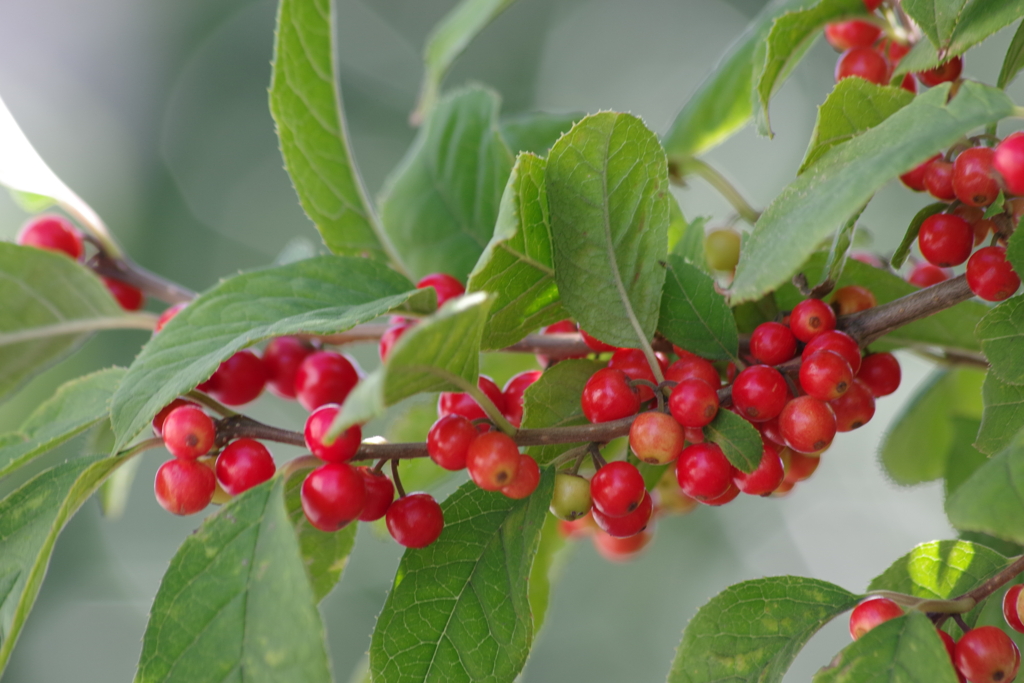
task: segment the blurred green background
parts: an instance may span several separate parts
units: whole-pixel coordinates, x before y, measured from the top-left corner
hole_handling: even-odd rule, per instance
[[[284,250],[317,249],[319,237],[301,211],[283,169],[266,103],[275,3],[269,0],[9,0],[0,5],[0,95],[53,170],[100,212],[129,252],[145,266],[201,291],[230,273],[271,263]],[[954,536],[942,512],[941,484],[901,490],[886,480],[875,460],[878,442],[895,413],[927,374],[927,364],[906,356],[902,389],[880,403],[873,423],[836,441],[814,478],[785,499],[741,498],[727,507],[661,520],[650,550],[630,564],[608,564],[584,541],[568,552],[549,612],[522,681],[663,681],[683,627],[701,604],[731,582],[787,572],[822,578],[856,591],[916,543]],[[519,0],[470,46],[447,80],[448,87],[472,80],[494,85],[504,96],[503,113],[620,110],[640,114],[652,129],[663,133],[688,95],[762,4],[761,0]],[[151,480],[165,454],[156,450],[144,456],[124,517],[106,521],[91,500],[70,524],[59,541],[46,582],[4,678],[4,683],[126,681],[132,678],[150,603],[171,556],[200,518],[176,519],[159,508],[152,495]],[[454,4],[451,0],[338,0],[340,75],[355,154],[371,192],[376,192],[415,134],[406,122],[419,88],[421,47],[431,26]],[[763,206],[794,176],[814,124],[816,108],[831,88],[835,53],[819,42],[772,103],[773,141],[745,130],[705,157],[734,180],[755,206]],[[322,607],[338,682],[357,676],[401,551],[397,545],[364,526],[344,578]],[[130,363],[146,334],[109,332],[96,336],[73,358],[37,377],[17,397],[0,406],[0,428],[8,430],[63,381],[93,368]],[[895,248],[909,219],[927,200],[891,183],[874,200],[862,219],[880,253]],[[819,634],[795,664],[786,680],[804,681],[849,641],[842,618]],[[966,75],[993,82],[1010,35],[1005,31],[967,56]],[[697,179],[678,195],[686,215],[728,216],[729,208]],[[258,418],[295,429],[303,420],[299,407],[265,396],[251,410]],[[5,195],[0,198],[0,239],[12,239],[27,216]],[[353,350],[367,370],[374,364],[374,346]],[[82,449],[81,440],[48,457],[51,463]],[[514,370],[496,363],[490,369],[501,382]],[[24,480],[22,476],[0,484],[0,494]],[[278,461],[295,454],[278,447]],[[1021,101],[1020,83],[1010,92]]]

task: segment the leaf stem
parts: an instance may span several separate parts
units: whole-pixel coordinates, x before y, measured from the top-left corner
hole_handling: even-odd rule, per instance
[[[693,174],[702,178],[730,203],[744,221],[752,225],[756,223],[760,216],[760,212],[754,209],[746,200],[738,190],[724,175],[702,160],[691,157],[670,166],[671,179],[678,184],[682,185],[686,175]]]
[[[39,327],[25,329],[9,332],[0,333],[0,346],[4,346],[51,337],[87,333],[102,330],[125,329],[153,330],[158,317],[149,313],[133,313],[131,314],[70,320]]]

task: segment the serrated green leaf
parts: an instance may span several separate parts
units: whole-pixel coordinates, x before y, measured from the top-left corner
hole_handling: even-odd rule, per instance
[[[552,145],[578,121],[585,117],[585,113],[555,114],[541,112],[535,112],[502,119],[500,126],[501,134],[511,152],[515,154],[526,152],[541,156],[546,156]]]
[[[1010,115],[1015,105],[1001,90],[966,81],[948,104],[949,85],[945,84],[930,89],[875,127],[827,152],[809,169],[786,187],[762,214],[742,251],[731,293],[732,303],[756,299],[785,282],[815,250],[819,242],[841,225],[887,181],[928,158],[936,150],[950,145],[971,130]]]
[[[524,394],[524,410],[522,428],[540,428],[582,425],[588,422],[583,413],[580,398],[587,380],[606,364],[584,359],[571,359],[561,361],[544,372],[538,380],[527,388]],[[541,465],[546,464],[562,453],[581,444],[572,443],[527,447],[527,452]]]
[[[442,272],[464,281],[493,235],[501,197],[513,163],[513,156],[499,134],[497,118],[500,98],[493,91],[476,86],[458,90],[443,97],[431,112],[405,157],[385,183],[380,200],[381,220],[414,280],[434,272]]]
[[[781,576],[748,581],[731,586],[713,598],[699,610],[685,630],[668,677],[668,683],[709,683],[716,681],[779,683],[799,651],[812,635],[834,617],[854,606],[859,597],[831,583],[803,577]]]
[[[536,554],[530,574],[529,583],[529,603],[534,622],[534,632],[539,633],[543,625],[549,603],[552,586],[563,565],[567,542],[559,530],[559,520],[552,515],[547,515],[544,520]]]
[[[829,667],[822,669],[813,678],[814,683],[857,683],[868,680],[880,683],[957,683],[958,679],[949,656],[931,620],[921,612],[912,612],[904,616],[894,619],[875,627],[841,652]]]
[[[121,368],[108,368],[74,379],[59,387],[53,396],[42,403],[24,420],[16,432],[10,435],[0,446],[0,477],[20,467],[42,453],[55,447],[109,417],[111,399],[126,371]]]
[[[483,350],[498,350],[514,344],[535,330],[565,318],[554,276],[551,236],[544,177],[545,161],[527,152],[517,158],[501,201],[494,234],[469,277],[468,291],[487,291],[496,296],[482,341]]]
[[[548,157],[546,182],[554,249],[555,278],[564,307],[582,328],[604,342],[622,347],[641,347],[649,343],[656,329],[665,271],[652,265],[666,259],[669,212],[666,157],[655,135],[639,119],[631,115],[606,112],[585,117],[554,145]]]
[[[314,683],[331,681],[322,625],[316,606],[316,598],[303,565],[299,541],[285,507],[283,479],[279,476],[236,497],[215,514],[207,518],[197,532],[187,538],[170,563],[154,601],[137,672],[135,683],[186,681],[190,683],[217,682],[232,678],[250,681],[299,681]]]
[[[1020,544],[1024,542],[1024,443],[1018,438],[973,473],[946,501],[946,512],[952,525],[958,529],[981,532]]]
[[[489,681],[512,681],[526,662],[535,629],[530,609],[528,581],[553,489],[553,470],[545,469],[536,492],[526,499],[515,501],[496,493],[484,491],[469,481],[441,504],[446,526],[437,542],[423,549],[407,549],[398,568],[395,583],[380,614],[371,642],[370,661],[373,680],[394,683]]]
[[[352,256],[366,256],[384,262],[394,258],[394,249],[379,224],[352,156],[335,68],[335,3],[331,0],[280,0],[269,99],[284,161],[303,208],[320,232],[325,244],[333,253]]]
[[[1007,384],[991,372],[986,375],[982,390],[984,409],[981,426],[975,446],[979,451],[991,455],[1005,448],[1024,427],[1024,386]]]
[[[947,499],[981,466],[988,461],[988,457],[973,447],[981,425],[980,419],[956,416],[950,419],[953,433],[947,456],[944,478],[944,492]]]
[[[909,594],[920,598],[942,600],[954,598],[974,588],[1008,564],[1007,558],[995,551],[984,546],[961,540],[924,542],[899,559],[884,572],[872,580],[868,587],[869,591],[886,590]]]
[[[732,465],[746,473],[752,472],[759,466],[763,452],[763,442],[757,429],[749,422],[729,410],[720,409],[711,423],[704,428],[706,438],[719,446]]]
[[[119,448],[140,432],[158,411],[181,393],[186,393],[209,377],[222,362],[238,351],[270,337],[300,333],[323,334],[340,332],[394,310],[430,311],[434,295],[429,288],[417,291],[408,280],[382,264],[366,259],[336,256],[322,256],[292,264],[246,273],[225,280],[190,303],[147,343],[131,365],[112,401],[112,420]]]
[[[669,202],[670,212],[670,223],[668,229],[669,240],[668,244],[671,254],[678,255],[707,273],[707,268],[704,248],[705,226],[710,217],[704,216],[699,216],[688,222],[680,208],[675,197],[671,197]]]
[[[876,126],[914,99],[913,94],[899,87],[880,86],[861,78],[847,78],[839,81],[818,110],[818,116],[807,151],[798,173],[802,173],[830,149],[859,135]]]
[[[43,581],[57,537],[67,522],[110,473],[127,460],[123,457],[95,457],[78,458],[44,471],[0,501],[0,674],[4,670]]]
[[[1024,66],[1024,22],[1022,22],[1015,33],[1007,50],[1000,72],[997,82],[997,87],[1005,89],[1009,85],[1010,85]]]
[[[753,73],[754,89],[761,108],[755,113],[760,134],[771,136],[768,109],[769,101],[785,79],[818,37],[826,23],[836,21],[847,17],[863,15],[865,10],[862,0],[822,0],[803,9],[791,11],[781,15],[773,23],[762,48],[755,52],[756,57],[763,57],[763,62],[755,58]]]
[[[944,60],[960,54],[1024,15],[1024,0],[905,0],[901,6],[918,24],[929,40],[930,46]],[[913,70],[920,70],[915,65]]]
[[[493,297],[478,291],[449,301],[433,315],[422,320],[402,336],[389,354],[386,362],[360,382],[347,397],[329,432],[336,435],[354,424],[362,424],[381,414],[390,406],[418,393],[445,391],[466,391],[468,387],[476,387],[479,370],[480,342]]]
[[[949,206],[944,202],[935,202],[924,207],[915,214],[908,227],[903,239],[890,260],[890,266],[895,270],[901,268],[917,240],[921,225],[927,218],[940,212]]]
[[[665,267],[667,272],[662,296],[658,330],[675,345],[708,359],[719,360],[738,360],[738,334],[732,313],[724,297],[716,291],[715,281],[698,267],[687,262],[683,257],[672,254],[668,256]]]
[[[302,509],[301,500],[301,487],[306,477],[313,467],[294,470],[285,481],[284,495],[285,507],[299,543],[302,561],[305,567],[316,602],[322,601],[340,580],[354,545],[358,523],[351,523],[339,531],[325,532],[315,528],[309,522]]]
[[[1024,384],[1024,297],[1015,297],[1001,303],[990,310],[977,325],[976,331],[982,350],[989,362],[991,371],[1003,381],[1012,384]]]

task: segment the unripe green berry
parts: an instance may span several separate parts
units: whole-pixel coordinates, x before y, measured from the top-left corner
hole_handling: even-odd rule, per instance
[[[550,506],[551,513],[561,520],[573,521],[587,514],[592,505],[590,490],[590,482],[581,476],[561,473],[555,476],[553,497]]]
[[[710,268],[720,271],[733,271],[738,263],[740,255],[741,237],[739,233],[729,228],[724,228],[711,231],[706,235],[704,243],[705,257]]]

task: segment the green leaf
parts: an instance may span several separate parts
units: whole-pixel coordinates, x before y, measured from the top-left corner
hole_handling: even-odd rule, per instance
[[[161,408],[207,379],[221,363],[239,350],[271,337],[299,333],[324,334],[340,332],[394,310],[429,311],[434,294],[428,289],[416,290],[408,280],[378,262],[352,257],[325,256],[230,277],[193,301],[150,340],[135,359],[112,402],[112,420],[120,448],[140,432]]]
[[[999,553],[984,546],[961,540],[924,542],[899,559],[884,572],[872,580],[868,587],[868,591],[889,590],[927,599],[944,600],[956,597],[971,590],[1008,564],[1008,559]]]
[[[524,152],[517,160],[502,198],[494,234],[469,277],[468,291],[486,291],[496,295],[481,345],[486,350],[498,350],[514,344],[535,330],[565,318],[554,277],[551,236],[544,177],[545,161],[536,156]]]
[[[689,263],[683,258],[674,254],[668,256],[666,266],[667,275],[661,301],[661,307],[658,330],[675,345],[708,359],[717,360],[738,360],[738,334],[734,317],[724,297],[716,291],[714,280],[699,268]]]
[[[355,542],[355,538],[358,524],[351,523],[339,531],[325,532],[315,528],[309,522],[302,509],[301,500],[301,486],[313,466],[292,471],[285,482],[284,497],[286,510],[299,542],[302,561],[305,566],[315,600],[322,601],[339,581]]]
[[[427,39],[423,55],[425,71],[418,102],[411,118],[415,122],[421,121],[436,103],[442,81],[456,59],[479,33],[502,12],[514,2],[514,0],[462,0],[449,11],[433,29]]]
[[[814,676],[813,683],[857,683],[868,680],[879,683],[957,683],[958,679],[948,654],[931,620],[921,612],[913,612],[881,624],[844,649],[830,665]]]
[[[93,330],[138,326],[145,316],[126,315],[96,275],[64,254],[0,242],[0,373],[0,398],[10,394],[36,373],[64,358],[82,343]]]
[[[1024,22],[1022,22],[1015,33],[1005,56],[997,82],[997,87],[1004,89],[1013,81],[1024,66]]]
[[[559,520],[552,515],[547,515],[544,520],[536,554],[530,574],[528,584],[529,603],[534,622],[534,632],[537,633],[541,630],[549,603],[552,584],[556,579],[564,563],[567,542],[559,530]]]
[[[380,197],[381,216],[384,226],[413,277],[418,279],[430,273],[443,272],[464,281],[493,235],[501,197],[514,159],[499,133],[497,118],[500,98],[493,91],[479,87],[469,87],[444,96],[430,114],[405,157],[388,178]]]
[[[953,434],[946,461],[944,480],[944,492],[947,499],[980,467],[988,461],[988,457],[973,446],[979,432],[981,423],[980,419],[961,417],[951,417]]]
[[[40,213],[52,207],[57,202],[54,198],[47,196],[13,189],[9,189],[9,193],[13,201],[25,212],[31,214]]]
[[[76,378],[59,387],[53,396],[42,403],[24,420],[16,432],[7,436],[0,448],[0,477],[20,467],[39,455],[81,433],[90,427],[108,418],[111,398],[126,372],[120,368],[110,368]]]
[[[354,256],[366,256],[384,262],[395,258],[394,249],[379,224],[352,156],[335,67],[335,3],[331,0],[280,0],[269,99],[284,161],[303,208],[320,232],[325,244],[333,253]]]
[[[0,501],[0,674],[6,666],[12,651],[40,589],[57,537],[67,522],[110,473],[127,460],[123,457],[103,458],[96,456],[75,459],[41,473]]]
[[[711,423],[704,428],[707,439],[719,446],[732,464],[743,472],[749,473],[754,471],[760,463],[763,452],[763,444],[758,430],[749,422],[729,410],[720,409]]]
[[[919,25],[934,49],[941,53],[943,61],[960,54],[1024,15],[1024,0],[904,0],[902,7]]]
[[[632,115],[605,112],[586,117],[552,147],[547,163],[547,190],[554,248],[555,279],[565,308],[582,328],[604,342],[622,347],[643,347],[652,339],[657,323],[665,270],[651,266],[667,257],[667,229],[669,221],[669,199],[666,158],[656,136]]]
[[[769,294],[756,301],[746,302],[732,308],[733,315],[736,320],[738,333],[751,334],[757,326],[765,322],[778,320],[779,309],[773,294]]]
[[[527,152],[540,156],[546,156],[552,145],[578,121],[585,117],[584,113],[556,114],[541,112],[532,113],[501,119],[500,132],[508,147],[515,154]]]
[[[1024,543],[1024,443],[1018,438],[973,473],[946,501],[946,512],[952,525],[958,529],[981,532],[1020,544]]]
[[[913,94],[899,87],[880,86],[861,78],[847,78],[840,81],[819,108],[817,121],[806,153],[798,173],[802,173],[830,149],[855,137],[876,126],[913,100]]]
[[[983,385],[982,394],[984,405],[981,427],[975,445],[977,449],[986,454],[993,454],[1003,449],[1012,441],[1014,436],[1024,427],[1024,386],[1007,384],[990,372],[986,377]]]
[[[1024,272],[1024,230],[1015,230],[1008,240],[1006,256],[1016,272]]]
[[[685,630],[668,677],[668,683],[708,683],[715,681],[779,683],[799,651],[812,635],[835,616],[853,607],[859,597],[829,582],[802,577],[782,576],[748,581],[731,586],[713,598],[698,611]]]
[[[776,19],[766,37],[765,43],[755,53],[753,81],[760,106],[756,117],[760,134],[771,136],[768,109],[769,101],[785,79],[818,37],[826,23],[836,21],[847,17],[863,15],[865,10],[862,0],[823,0],[803,9],[787,12]]]
[[[476,388],[479,371],[480,340],[493,298],[481,291],[448,301],[436,314],[422,320],[404,334],[393,348],[384,364],[361,381],[347,397],[339,414],[332,425],[330,433],[336,435],[354,424],[362,424],[381,414],[390,406],[418,393],[445,391],[465,391]]]
[[[522,428],[539,428],[584,425],[588,422],[583,413],[580,398],[583,388],[591,376],[606,364],[580,358],[561,361],[544,372],[538,380],[527,388],[524,395],[524,409]],[[560,454],[583,444],[577,443],[527,447],[527,452],[541,465],[547,464]]]
[[[983,218],[990,219],[1004,212],[1005,210],[1005,196],[1002,190],[1000,190],[996,198],[986,209],[983,215]]]
[[[279,476],[236,497],[215,514],[206,518],[198,531],[186,539],[171,562],[153,603],[135,683],[186,681],[190,683],[218,682],[226,680],[327,682],[331,680],[322,625],[301,555],[300,545],[285,506],[283,479]]]
[[[756,299],[787,281],[823,239],[841,225],[887,181],[928,158],[935,150],[951,145],[972,129],[998,120],[1012,113],[1014,104],[1001,90],[966,81],[952,100],[947,103],[949,88],[946,84],[930,89],[875,127],[825,153],[813,166],[786,187],[762,214],[742,251],[731,293],[732,303]]]
[[[530,609],[528,582],[553,488],[553,470],[545,469],[535,494],[514,502],[498,493],[484,491],[469,481],[441,504],[446,526],[437,542],[423,549],[407,549],[398,568],[395,583],[380,615],[371,641],[370,662],[373,680],[391,683],[489,681],[513,681],[525,663],[535,631]]]
[[[707,269],[704,245],[704,228],[710,217],[704,216],[698,216],[688,223],[673,196],[670,201],[670,222],[668,230],[669,240],[669,248],[672,254],[679,256],[707,273]]]
[[[911,221],[902,241],[890,259],[890,265],[892,269],[897,270],[903,265],[917,239],[921,226],[926,219],[944,210],[949,204],[944,202],[936,202],[921,208]]]
[[[1012,384],[1024,384],[1024,297],[1014,297],[992,308],[979,322],[976,331],[983,352],[989,362],[991,371],[1003,381]]]
[[[865,208],[866,204],[849,217],[851,218],[835,232],[824,264],[821,275],[813,288],[814,291],[832,291],[840,278],[847,262],[849,251],[855,240],[857,223]]]

